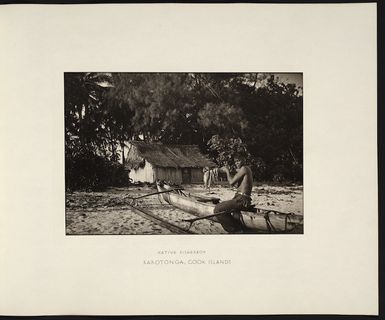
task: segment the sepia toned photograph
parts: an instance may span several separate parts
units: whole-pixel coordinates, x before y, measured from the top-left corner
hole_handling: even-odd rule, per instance
[[[65,220],[66,235],[150,235],[195,234],[211,235],[222,234],[304,234],[303,187],[303,73],[149,73],[65,72],[64,78],[65,126]]]

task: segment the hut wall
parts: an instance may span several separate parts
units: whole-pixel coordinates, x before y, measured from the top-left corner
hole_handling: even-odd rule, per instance
[[[178,184],[182,184],[183,183],[182,174],[182,169],[158,167],[154,169],[155,175],[155,179],[165,180],[167,181],[171,181]],[[202,168],[191,168],[191,183],[196,184],[203,184],[203,172]]]
[[[152,183],[156,181],[156,179],[164,180],[174,182],[172,183],[182,184],[182,173],[181,169],[174,168],[168,167],[153,167],[149,162],[145,161],[145,167],[136,169],[131,169],[129,176],[134,182],[147,182]],[[203,173],[202,168],[191,168],[191,183],[196,184],[203,184]]]
[[[155,182],[154,168],[153,167],[149,162],[145,161],[145,165],[142,169],[141,167],[137,169],[131,169],[129,176],[133,181],[134,182],[147,182],[151,183]]]
[[[155,169],[154,167],[155,175],[155,179],[170,181],[174,183],[181,184],[182,182],[182,174],[180,169],[173,168],[169,167],[156,167]]]
[[[191,182],[195,184],[203,184],[203,168],[192,168],[191,171]]]

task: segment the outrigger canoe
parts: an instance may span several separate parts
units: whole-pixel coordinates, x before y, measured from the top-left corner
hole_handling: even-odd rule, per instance
[[[239,218],[244,230],[249,233],[303,233],[303,216],[290,213],[285,213],[273,210],[252,207],[251,211],[241,211]],[[177,208],[201,218],[207,218],[220,223],[220,219],[214,213],[215,204],[200,200],[199,197],[195,197],[187,194],[182,190],[178,189],[167,192],[167,190],[173,189],[169,185],[161,182],[157,182],[157,186],[158,192],[163,192],[158,196],[167,203]]]

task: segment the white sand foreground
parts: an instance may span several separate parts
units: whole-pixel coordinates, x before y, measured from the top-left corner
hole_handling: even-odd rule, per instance
[[[130,197],[136,197],[157,191],[152,188],[146,186],[142,187],[110,188],[104,192],[75,192],[66,194],[66,235],[115,235],[140,235],[173,234],[175,233],[137,214],[127,205]],[[253,203],[258,207],[303,215],[303,186],[276,186],[262,185],[254,187],[252,195]],[[137,206],[141,207],[179,227],[188,229],[189,224],[181,220],[186,219],[195,217],[158,200],[158,196],[150,196],[139,200]],[[209,192],[200,185],[184,185],[186,191],[195,194],[217,197],[224,201],[232,198],[235,191],[225,186],[214,186]],[[193,233],[204,234],[226,234],[221,225],[210,220],[204,219],[195,222],[190,229]]]

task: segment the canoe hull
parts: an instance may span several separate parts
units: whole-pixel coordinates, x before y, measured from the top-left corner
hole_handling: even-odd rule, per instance
[[[303,233],[303,217],[299,215],[278,213],[264,209],[258,209],[254,212],[242,211],[240,220],[245,229],[251,232],[258,233]],[[164,201],[175,207],[198,217],[204,217],[214,214],[215,205],[210,203],[197,201],[197,200],[184,194],[183,192],[179,191],[164,193],[159,195]],[[168,189],[170,187],[159,185],[158,183],[158,191],[163,191]],[[213,217],[212,220],[219,222],[217,218]]]

